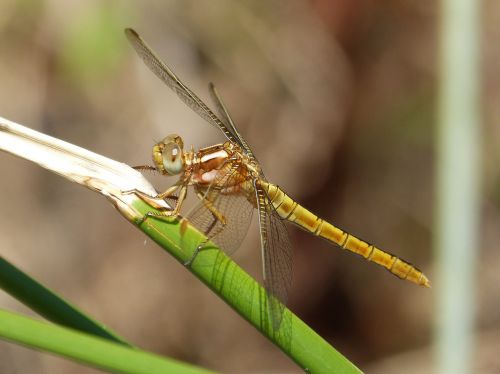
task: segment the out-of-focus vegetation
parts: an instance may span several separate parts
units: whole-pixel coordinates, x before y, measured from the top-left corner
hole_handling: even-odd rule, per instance
[[[482,180],[481,159],[482,130],[479,112],[480,90],[479,53],[480,16],[478,4],[475,0],[441,1],[440,41],[439,100],[436,147],[436,211],[434,248],[436,252],[435,270],[437,283],[437,303],[435,320],[436,354],[437,360],[436,371],[443,373],[469,373],[473,371],[475,339],[474,335],[475,321],[476,260],[479,253],[479,236]]]
[[[123,36],[124,27],[134,27],[189,86],[206,99],[208,81],[214,81],[247,141],[251,144],[268,177],[311,210],[343,228],[416,264],[434,280],[431,247],[433,225],[434,145],[438,72],[438,2],[362,2],[312,0],[274,1],[172,1],[166,2],[0,1],[0,115],[132,165],[149,163],[152,143],[170,133],[179,133],[188,145],[199,147],[222,141],[220,134],[189,111],[137,58]],[[126,223],[100,198],[26,162],[2,154],[0,191],[4,204],[0,220],[1,254],[112,328],[129,341],[145,349],[224,372],[279,371],[296,370],[295,366],[178,264]],[[295,247],[295,266],[290,308],[360,367],[370,372],[428,372],[432,366],[431,351],[435,293],[400,281],[379,268],[292,227],[290,231]],[[478,261],[476,352],[473,367],[482,373],[500,367],[496,351],[500,343],[498,252],[500,203],[498,162],[500,158],[499,101],[498,49],[500,4],[485,2],[482,30],[484,53],[481,57],[483,79],[482,112],[485,133],[480,251]],[[0,371],[90,372],[76,364],[0,342]],[[257,229],[255,224],[234,259],[258,277],[261,268]],[[12,310],[27,310],[6,295],[0,293],[0,303]],[[155,178],[159,190],[174,181]],[[29,232],[21,222],[30,222]]]

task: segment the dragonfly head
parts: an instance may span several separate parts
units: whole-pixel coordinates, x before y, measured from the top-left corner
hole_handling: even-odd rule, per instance
[[[185,160],[183,152],[183,141],[181,137],[175,134],[173,134],[168,136],[158,143],[153,148],[153,160],[157,170],[163,174],[172,175],[180,174],[184,170],[185,164]]]

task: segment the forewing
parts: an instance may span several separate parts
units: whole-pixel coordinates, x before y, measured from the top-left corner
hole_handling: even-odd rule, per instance
[[[225,105],[214,84],[210,82],[209,87],[209,91],[220,117],[226,126],[237,138],[237,142],[247,155],[254,159],[255,159],[254,155],[250,148],[237,129]]]
[[[287,229],[284,222],[278,214],[267,197],[265,191],[257,187],[256,193],[258,205],[262,251],[264,284],[265,288],[268,293],[268,306],[274,329],[278,329],[282,321],[284,309],[287,302],[292,281],[293,253]]]
[[[210,239],[223,249],[227,254],[231,254],[238,249],[245,236],[248,231],[254,209],[253,205],[249,202],[245,194],[233,192],[229,186],[233,185],[238,178],[239,163],[235,162],[222,168],[217,175],[214,181],[206,191],[202,191],[195,185],[200,201],[186,216],[187,219]],[[222,215],[223,221],[215,216],[218,214]]]
[[[237,142],[237,135],[232,132],[212,111],[200,98],[185,85],[178,78],[167,65],[162,62],[140,36],[133,29],[127,28],[125,31],[127,37],[137,53],[154,74],[158,77],[169,87],[175,92],[180,99],[205,120],[223,132],[226,137],[233,142]]]

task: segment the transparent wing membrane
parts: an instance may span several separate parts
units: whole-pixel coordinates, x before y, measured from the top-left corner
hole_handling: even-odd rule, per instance
[[[261,188],[257,187],[256,192],[258,203],[262,249],[263,263],[264,285],[269,296],[269,302],[268,306],[274,328],[277,330],[281,323],[285,306],[288,300],[289,292],[292,282],[293,253],[287,230],[285,224],[269,201],[266,194]]]
[[[244,194],[228,193],[227,189],[239,180],[238,168],[240,167],[240,163],[232,163],[223,168],[219,172],[214,181],[205,192],[195,186],[197,193],[201,200],[185,217],[196,227],[225,251],[229,255],[238,249],[247,233],[251,221],[254,208]]]
[[[224,123],[231,131],[237,137],[238,143],[243,150],[252,158],[255,159],[254,155],[250,148],[237,129],[223,101],[213,83],[209,83],[209,91],[212,97],[212,101],[213,101],[221,118]]]
[[[239,144],[237,137],[212,111],[200,98],[185,85],[180,80],[171,70],[167,65],[162,62],[140,36],[133,30],[128,28],[125,31],[127,37],[137,53],[154,74],[158,77],[169,87],[173,90],[182,101],[205,120],[223,132],[228,139]]]

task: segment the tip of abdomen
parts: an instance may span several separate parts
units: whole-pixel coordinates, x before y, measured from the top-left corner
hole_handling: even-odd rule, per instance
[[[429,288],[431,288],[431,284],[428,278],[422,273],[421,276],[420,280],[419,285]]]

